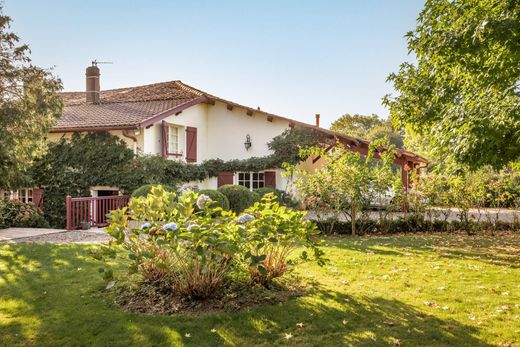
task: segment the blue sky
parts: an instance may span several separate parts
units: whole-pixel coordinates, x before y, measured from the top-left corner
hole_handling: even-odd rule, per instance
[[[272,0],[246,1],[216,0],[212,1],[122,0],[4,0],[4,11],[14,19],[12,28],[31,47],[34,64],[44,67],[51,67],[62,80],[66,91],[84,90],[84,70],[91,60],[114,61],[113,65],[101,65],[101,89],[139,85],[177,79],[215,95],[281,115],[312,123],[316,112],[322,114],[322,125],[327,126],[344,113],[377,114],[386,118],[388,112],[381,104],[381,98],[393,89],[385,80],[388,74],[396,70],[401,62],[413,59],[408,56],[404,34],[413,28],[423,4],[422,0],[346,0],[340,1]]]

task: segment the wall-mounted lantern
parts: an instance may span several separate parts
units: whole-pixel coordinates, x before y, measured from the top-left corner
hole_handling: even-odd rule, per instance
[[[252,146],[251,139],[249,134],[247,134],[246,137],[246,141],[244,143],[245,149],[248,150]]]

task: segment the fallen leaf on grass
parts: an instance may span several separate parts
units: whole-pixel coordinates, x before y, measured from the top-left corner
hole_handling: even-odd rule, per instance
[[[401,346],[401,340],[397,339],[393,339],[392,341],[393,345],[397,346]]]
[[[105,289],[107,290],[112,288],[115,284],[116,282],[115,280],[111,280],[110,283],[109,281]]]

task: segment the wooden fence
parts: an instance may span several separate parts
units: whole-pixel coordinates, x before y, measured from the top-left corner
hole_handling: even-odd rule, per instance
[[[111,196],[89,197],[76,197],[66,196],[66,208],[67,230],[72,230],[81,228],[83,223],[87,223],[92,227],[102,227],[108,225],[107,220],[107,214],[111,211],[126,206],[128,203],[130,195],[115,195]]]

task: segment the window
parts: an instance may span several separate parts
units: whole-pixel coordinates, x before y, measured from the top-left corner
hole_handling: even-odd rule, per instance
[[[23,203],[33,202],[33,189],[29,188],[21,188],[23,189],[19,189],[17,193],[18,199],[20,201],[25,202]]]
[[[167,150],[168,148],[168,154],[179,154],[179,128],[174,126],[168,126],[168,145]]]
[[[238,185],[240,185],[252,190],[259,188],[263,188],[264,186],[264,173],[262,172],[259,173],[255,172],[239,172],[238,175]]]

